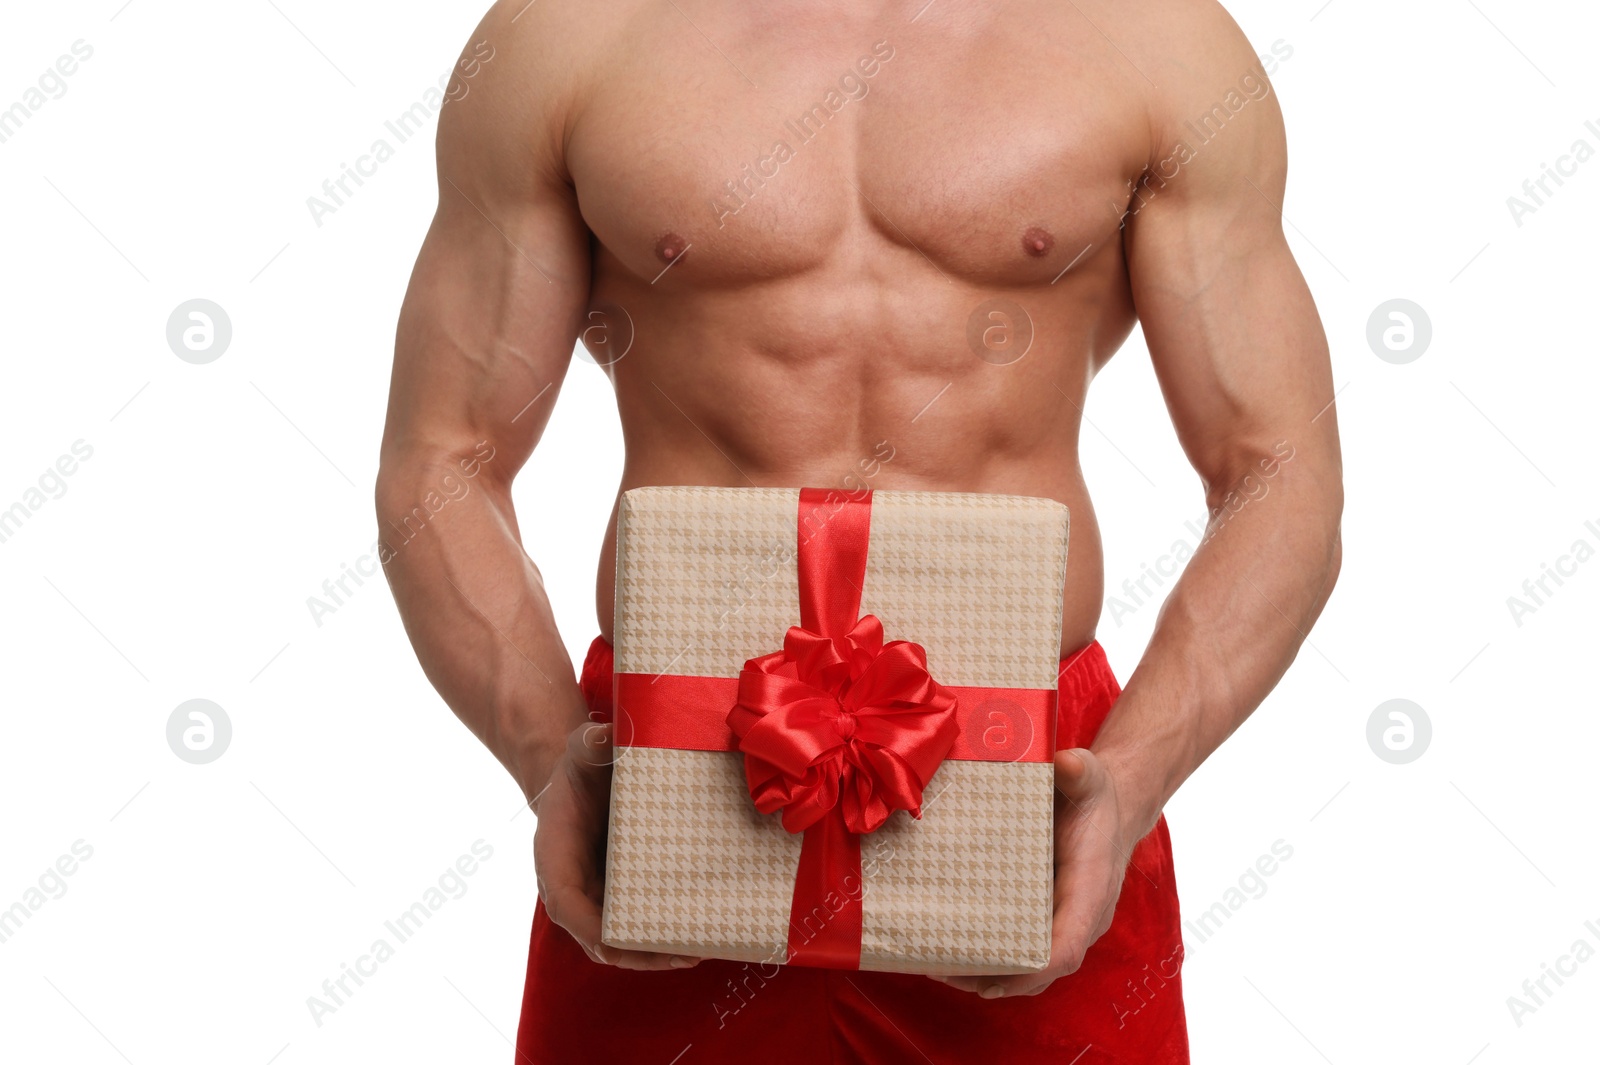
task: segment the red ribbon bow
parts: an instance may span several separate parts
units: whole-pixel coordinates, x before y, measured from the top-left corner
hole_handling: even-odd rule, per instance
[[[756,807],[766,815],[782,809],[784,828],[793,834],[806,830],[838,806],[850,833],[874,833],[895,810],[905,809],[920,819],[923,790],[950,750],[960,730],[955,715],[957,696],[930,676],[923,647],[904,639],[885,643],[880,619],[866,614],[845,633],[826,636],[795,625],[787,631],[783,650],[748,660],[739,678],[738,701],[726,718],[745,757],[747,782]]]

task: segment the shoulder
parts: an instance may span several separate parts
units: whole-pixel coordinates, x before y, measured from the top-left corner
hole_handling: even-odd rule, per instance
[[[484,166],[508,172],[564,178],[565,145],[571,122],[632,18],[651,0],[611,0],[577,3],[567,0],[499,0],[487,11],[463,47],[452,70],[438,133],[440,166],[465,163],[464,170]]]
[[[1293,46],[1282,40],[1253,44],[1226,9],[1215,0],[1146,0],[1139,5],[1095,0],[1085,11],[1099,8],[1107,21],[1106,35],[1120,34],[1117,43],[1139,69],[1151,131],[1153,163],[1180,146],[1198,149],[1197,141],[1208,141],[1230,126],[1237,131],[1235,151],[1247,154],[1282,152],[1282,114],[1270,79],[1282,62],[1293,55]]]

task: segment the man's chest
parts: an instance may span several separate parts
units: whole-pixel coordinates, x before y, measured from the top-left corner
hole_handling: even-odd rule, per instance
[[[664,17],[611,67],[578,108],[567,156],[585,219],[602,244],[633,273],[648,279],[669,265],[705,284],[733,284],[834,267],[868,271],[898,254],[918,255],[949,276],[986,284],[1049,281],[1086,248],[1115,234],[1134,180],[1149,157],[1148,128],[1134,73],[1081,16],[1019,8],[969,24],[889,18],[840,27],[766,14],[692,25],[683,15]]]

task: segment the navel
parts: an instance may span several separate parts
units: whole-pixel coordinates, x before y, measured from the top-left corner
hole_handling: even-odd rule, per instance
[[[675,261],[686,251],[688,246],[686,241],[674,233],[669,232],[658,241],[655,247],[656,257],[665,264],[669,264]]]
[[[1042,227],[1035,226],[1027,229],[1022,236],[1021,243],[1026,254],[1036,258],[1042,258],[1048,255],[1054,246],[1054,238],[1051,233]]]

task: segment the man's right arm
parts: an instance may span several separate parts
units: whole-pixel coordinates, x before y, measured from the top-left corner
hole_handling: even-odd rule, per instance
[[[486,16],[456,69],[438,131],[439,206],[418,258],[400,315],[376,498],[387,576],[420,664],[447,704],[505,766],[530,800],[543,788],[572,731],[587,716],[538,571],[523,550],[511,499],[512,479],[534,448],[547,422],[572,353],[589,286],[589,239],[561,161],[567,86],[574,80],[531,17],[510,23],[515,6],[500,4]]]

